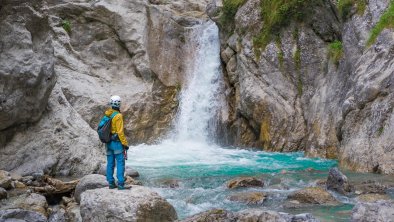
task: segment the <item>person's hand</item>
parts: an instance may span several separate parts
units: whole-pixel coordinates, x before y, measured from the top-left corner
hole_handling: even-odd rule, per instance
[[[123,145],[123,148],[127,151],[129,148],[129,146],[127,146]]]

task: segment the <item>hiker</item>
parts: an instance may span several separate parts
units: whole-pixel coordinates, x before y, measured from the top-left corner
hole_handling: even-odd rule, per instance
[[[121,98],[115,95],[110,98],[110,102],[111,108],[105,111],[105,115],[110,118],[112,118],[111,122],[111,126],[110,141],[106,143],[107,153],[107,168],[106,177],[109,184],[109,188],[113,189],[117,187],[120,191],[121,190],[125,189],[125,179],[124,175],[125,169],[125,158],[127,158],[128,143],[125,136],[124,132],[123,117],[121,113],[120,114]],[[114,177],[113,177],[115,165],[116,160],[117,173],[118,185],[116,186]]]

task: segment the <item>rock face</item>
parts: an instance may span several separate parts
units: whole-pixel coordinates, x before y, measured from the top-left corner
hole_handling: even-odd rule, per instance
[[[351,221],[354,222],[374,222],[393,221],[394,215],[394,204],[390,201],[380,201],[376,203],[359,203],[353,208]]]
[[[280,28],[278,36],[272,39],[265,48],[257,45],[254,40],[261,32],[263,21],[259,0],[247,0],[238,10],[232,23],[233,29],[228,24],[224,25],[217,11],[221,3],[212,2],[207,10],[219,25],[221,32],[221,54],[228,86],[228,98],[230,110],[230,118],[226,124],[230,131],[224,138],[235,138],[223,142],[237,145],[261,147],[266,150],[284,151],[305,150],[307,155],[339,159],[341,166],[354,170],[366,172],[394,173],[394,140],[392,136],[394,129],[393,101],[394,97],[393,52],[394,42],[393,29],[386,29],[379,36],[376,42],[370,46],[366,44],[371,30],[389,5],[389,0],[369,1],[364,11],[356,13],[354,8],[348,17],[342,19],[332,0],[325,0],[316,5],[310,4],[303,13],[308,13],[301,24],[295,19],[289,19],[293,22]],[[337,62],[329,55],[332,44],[336,40],[341,41],[340,58]]]
[[[156,193],[144,187],[138,186],[133,186],[133,189],[121,191],[115,190],[110,190],[106,188],[85,191],[81,197],[81,214],[83,221],[89,222],[90,221],[98,222],[103,221],[173,221],[177,219],[176,211],[170,204]]]
[[[74,195],[75,199],[79,204],[81,200],[81,194],[86,191],[88,190],[106,187],[108,186],[108,182],[106,181],[106,177],[103,176],[98,174],[92,174],[84,177],[80,180],[75,189]]]
[[[336,168],[332,168],[329,170],[329,174],[327,179],[326,186],[328,190],[332,190],[340,193],[341,194],[346,194],[352,191],[352,188],[347,178],[339,169],[335,167]]]
[[[131,144],[153,142],[167,131],[175,114],[178,103],[177,96],[185,68],[185,61],[190,54],[183,47],[190,26],[195,25],[208,18],[203,14],[207,0],[169,1],[113,1],[103,0],[91,2],[81,1],[44,1],[40,0],[12,2],[7,0],[2,2],[0,10],[0,110],[3,114],[0,118],[0,168],[21,174],[23,176],[35,173],[43,173],[55,175],[85,175],[96,171],[104,160],[104,148],[94,131],[107,106],[110,95],[119,94],[123,100],[122,111],[125,121],[126,134]]]

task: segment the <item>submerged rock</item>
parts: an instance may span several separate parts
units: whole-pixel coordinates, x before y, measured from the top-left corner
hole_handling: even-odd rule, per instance
[[[227,181],[227,187],[231,189],[245,187],[263,187],[264,185],[264,183],[262,179],[259,179],[255,177],[241,177],[230,180],[228,183]]]
[[[329,174],[327,179],[326,186],[328,190],[332,190],[344,195],[349,193],[353,190],[347,178],[338,168],[334,167],[329,170]]]
[[[373,194],[363,194],[357,197],[356,200],[360,202],[375,202],[381,200],[389,200],[391,199],[388,195],[372,193]]]
[[[353,207],[351,221],[354,222],[385,222],[394,221],[394,203],[391,201],[379,201],[375,203],[357,203],[354,208]]]
[[[81,197],[81,214],[83,221],[87,222],[126,221],[173,221],[177,219],[177,215],[174,207],[156,193],[145,187],[138,186],[134,186],[129,190],[120,191],[116,189],[112,190],[105,188],[85,191]]]
[[[309,187],[301,190],[296,191],[290,194],[288,197],[289,200],[296,201],[299,203],[304,204],[336,204],[338,203],[332,195],[324,189],[320,187]],[[292,202],[295,203],[297,202]]]
[[[267,196],[267,194],[262,192],[242,192],[244,193],[240,193],[234,194],[228,197],[229,200],[234,201],[242,202],[253,205],[258,204],[262,204],[266,198]]]
[[[108,183],[105,176],[97,174],[93,174],[85,176],[79,181],[75,189],[74,196],[77,203],[80,203],[81,199],[81,194],[87,190],[95,189],[100,188],[107,187],[108,185]]]

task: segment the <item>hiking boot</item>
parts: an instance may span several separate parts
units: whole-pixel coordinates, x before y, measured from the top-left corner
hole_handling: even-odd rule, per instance
[[[114,183],[110,183],[109,185],[109,189],[113,189],[117,188],[116,184]]]
[[[118,187],[118,191],[119,190],[131,189],[131,186],[129,186],[119,185]]]

